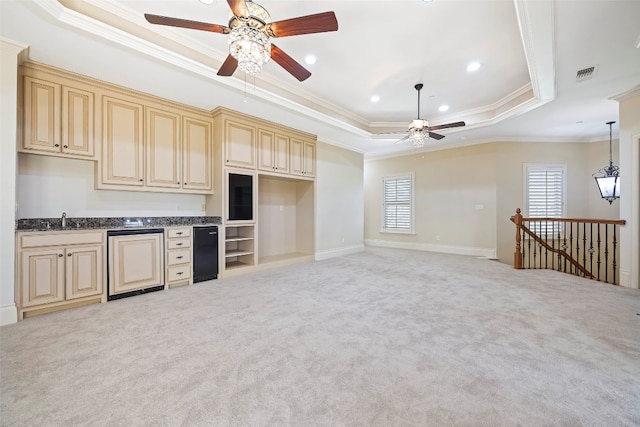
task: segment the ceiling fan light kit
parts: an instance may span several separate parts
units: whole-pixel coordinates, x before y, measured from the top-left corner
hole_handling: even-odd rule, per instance
[[[264,64],[270,59],[271,53],[271,45],[268,38],[265,33],[247,25],[239,25],[232,29],[229,38],[229,51],[232,57],[236,59],[238,63],[238,69],[250,74],[256,74],[260,72]]]
[[[419,83],[414,86],[417,92],[418,103],[417,116],[419,118],[412,120],[409,124],[409,128],[407,136],[395,142],[397,144],[409,140],[412,142],[414,147],[418,148],[423,147],[428,138],[439,140],[445,137],[443,135],[432,132],[434,130],[465,126],[465,122],[459,122],[444,124],[442,125],[430,126],[427,120],[420,119],[420,92],[423,87],[423,83]]]
[[[247,73],[254,74],[259,73],[264,65],[271,59],[300,81],[304,81],[312,74],[282,50],[270,42],[270,38],[337,31],[338,25],[334,12],[326,12],[279,21],[271,22],[270,14],[261,6],[249,0],[227,0],[231,12],[228,26],[200,22],[149,14],[144,14],[147,21],[154,24],[185,28],[224,34],[229,34],[229,54],[217,73],[221,76],[231,76],[237,68]]]

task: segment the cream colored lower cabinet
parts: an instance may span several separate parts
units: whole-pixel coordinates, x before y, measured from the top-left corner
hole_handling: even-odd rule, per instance
[[[166,272],[166,281],[168,287],[183,284],[193,284],[192,269],[193,271],[192,258],[192,227],[169,227],[165,229],[165,242],[166,254],[165,258]]]
[[[164,285],[163,264],[163,233],[154,233],[152,234],[136,234],[109,236],[109,292],[109,297],[128,292]]]
[[[89,303],[106,301],[104,285],[105,275],[104,244],[104,232],[97,231],[81,232],[68,232],[19,233],[17,241],[18,257],[17,300],[19,320],[31,314],[37,314]]]

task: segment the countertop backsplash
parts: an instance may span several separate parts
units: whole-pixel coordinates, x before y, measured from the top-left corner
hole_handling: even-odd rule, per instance
[[[104,229],[140,228],[157,227],[180,226],[207,225],[220,225],[222,221],[220,216],[173,216],[171,217],[70,217],[66,218],[66,227],[62,228],[62,220],[60,217],[56,218],[34,218],[20,219],[16,220],[16,231],[49,231],[72,230]]]

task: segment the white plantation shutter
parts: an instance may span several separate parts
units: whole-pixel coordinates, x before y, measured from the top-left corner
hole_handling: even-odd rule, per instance
[[[554,218],[560,218],[565,216],[565,205],[566,167],[563,165],[526,165],[526,217],[539,218],[545,217]],[[559,225],[558,223],[548,224],[553,229],[545,230],[539,229],[533,231],[537,232],[557,234]],[[543,227],[540,224],[537,228]]]
[[[385,177],[383,180],[383,231],[396,232],[413,232],[413,179],[412,175],[403,175],[401,176]]]

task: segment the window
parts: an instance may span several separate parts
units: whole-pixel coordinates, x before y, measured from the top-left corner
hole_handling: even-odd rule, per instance
[[[525,164],[525,197],[526,217],[535,218],[560,218],[565,216],[565,207],[566,165]],[[559,232],[560,223],[554,222],[549,224],[539,223],[534,223],[533,231],[540,234],[550,234],[557,235]]]
[[[413,182],[414,178],[413,173],[409,174],[385,177],[383,180],[383,201],[382,232],[407,233],[413,233],[413,203],[414,199]]]

